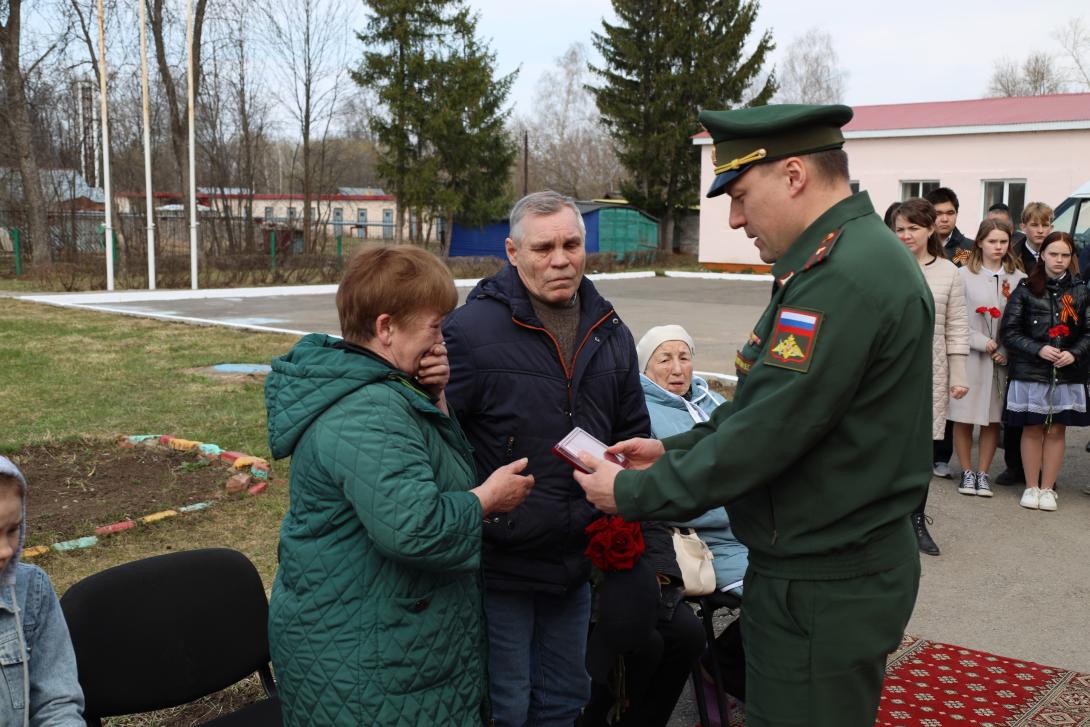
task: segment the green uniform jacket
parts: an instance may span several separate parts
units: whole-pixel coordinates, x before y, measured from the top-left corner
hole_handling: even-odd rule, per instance
[[[314,333],[303,338],[288,355],[275,359],[266,386],[270,444],[274,457],[292,455],[289,510],[281,526],[279,565],[270,601],[270,651],[281,693],[285,725],[452,725],[481,726],[487,698],[480,562],[482,508],[470,491],[476,477],[471,451],[456,421],[441,413],[409,378],[374,358],[333,347],[337,340]]]
[[[651,469],[619,473],[615,493],[621,516],[635,519],[682,520],[724,503],[739,540],[750,548],[750,567],[766,576],[797,579],[850,578],[886,570],[917,556],[908,516],[922,500],[931,475],[931,351],[934,315],[932,299],[915,259],[876,216],[867,193],[859,193],[833,206],[809,227],[773,267],[775,282],[771,301],[739,359],[740,374],[749,370],[732,403],[719,407],[708,422],[664,441],[667,452]],[[816,322],[816,333],[809,338],[799,328]]]

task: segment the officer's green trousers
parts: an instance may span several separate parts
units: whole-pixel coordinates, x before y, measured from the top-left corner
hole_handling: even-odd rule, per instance
[[[745,577],[742,631],[746,656],[746,727],[874,727],[887,655],[898,647],[915,603],[921,569],[917,553],[903,565],[881,573],[845,580],[787,580],[768,577],[749,571]]]

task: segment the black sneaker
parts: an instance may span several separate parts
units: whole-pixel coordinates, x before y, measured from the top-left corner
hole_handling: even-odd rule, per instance
[[[1007,468],[994,479],[994,484],[1007,486],[1024,485],[1025,481],[1022,471]]]

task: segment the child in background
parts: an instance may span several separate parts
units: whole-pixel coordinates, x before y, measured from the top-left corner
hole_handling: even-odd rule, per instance
[[[1027,274],[1031,273],[1039,257],[1041,246],[1044,240],[1053,230],[1053,211],[1051,207],[1041,202],[1031,202],[1023,209],[1020,228],[1025,235],[1025,240],[1019,247],[1017,251],[1023,268]]]
[[[19,562],[25,540],[25,507],[27,484],[19,469],[6,457],[0,456],[0,661],[5,679],[0,680],[0,726],[86,727],[82,715],[84,703],[82,691],[78,682],[75,656],[64,617],[48,576],[39,567]]]
[[[1006,386],[1006,350],[1000,347],[999,320],[1011,294],[1026,275],[1019,267],[1011,249],[1012,228],[1007,223],[993,219],[985,219],[979,226],[968,262],[958,270],[964,285],[969,324],[969,339],[970,351],[966,366],[969,391],[964,398],[950,400],[948,418],[955,423],[953,433],[955,449],[963,470],[958,492],[962,494],[992,497],[988,472],[997,447],[1003,410],[1003,396]],[[978,467],[974,470],[971,461],[973,425],[980,426]]]
[[[1090,425],[1090,415],[1087,411],[1087,357],[1090,352],[1090,328],[1086,319],[1089,290],[1079,277],[1073,241],[1068,233],[1054,232],[1042,241],[1039,264],[1010,296],[1000,327],[1002,341],[1008,350],[1010,382],[1007,389],[1005,422],[1023,428],[1021,451],[1027,486],[1020,501],[1021,507],[1051,511],[1058,509],[1054,488],[1064,455],[1066,427]]]

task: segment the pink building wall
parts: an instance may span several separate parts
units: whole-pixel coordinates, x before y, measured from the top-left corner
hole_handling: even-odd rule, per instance
[[[849,155],[851,179],[859,182],[861,190],[868,191],[879,215],[892,202],[900,199],[902,180],[936,180],[957,192],[961,205],[958,227],[971,237],[984,214],[984,180],[1026,180],[1026,201],[1042,201],[1052,206],[1058,205],[1075,189],[1090,179],[1090,130],[1065,130],[947,135],[943,136],[857,137],[848,131],[845,149]],[[730,230],[728,222],[730,201],[728,194],[712,199],[701,198],[699,261],[712,266],[723,265],[736,269],[750,266],[763,269],[752,243],[741,230]],[[701,187],[706,190],[713,178],[710,139],[695,139],[701,146]]]

